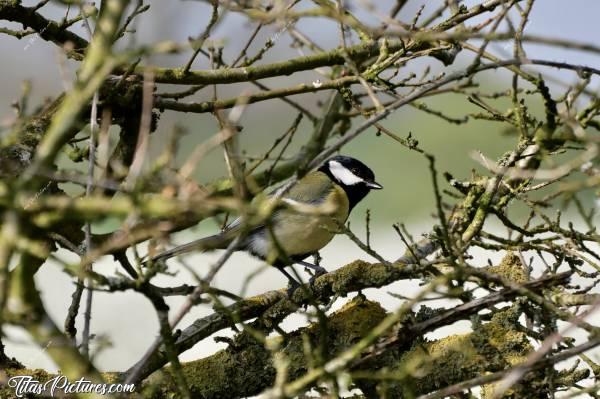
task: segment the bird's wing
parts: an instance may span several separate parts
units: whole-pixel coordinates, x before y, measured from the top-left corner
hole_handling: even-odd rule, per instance
[[[284,199],[292,200],[307,205],[317,205],[322,203],[327,200],[329,194],[334,188],[334,183],[322,172],[317,171],[308,174],[301,179],[298,183],[293,185],[283,196]]]
[[[326,201],[330,192],[334,189],[334,184],[323,172],[312,172],[303,177],[300,181],[290,187],[288,191],[280,198],[289,205],[310,206],[314,206],[319,205]],[[235,236],[241,228],[241,218],[238,217],[225,227],[222,233],[231,236]],[[268,194],[268,198],[276,198],[286,186],[286,184],[274,189]],[[264,228],[264,223],[255,227],[252,231]],[[274,218],[281,210],[276,210],[273,215]]]

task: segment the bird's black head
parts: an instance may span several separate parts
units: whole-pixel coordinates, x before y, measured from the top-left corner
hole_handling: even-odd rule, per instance
[[[351,209],[367,195],[370,190],[375,189],[382,189],[383,187],[375,181],[374,173],[369,167],[357,159],[346,156],[335,156],[326,161],[318,170],[328,175],[333,181],[344,189],[349,199]]]

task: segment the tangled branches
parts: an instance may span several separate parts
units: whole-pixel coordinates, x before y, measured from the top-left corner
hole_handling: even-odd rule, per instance
[[[600,305],[600,236],[596,229],[600,167],[598,161],[600,100],[595,86],[600,70],[594,66],[530,56],[531,44],[598,55],[597,45],[527,33],[540,0],[487,0],[468,7],[461,1],[445,1],[417,8],[408,1],[397,0],[388,12],[381,4],[338,0],[252,1],[207,1],[205,26],[182,43],[160,40],[140,45],[135,27],[153,15],[154,5],[123,0],[102,0],[99,6],[39,3],[28,7],[18,1],[0,0],[3,40],[26,40],[35,36],[58,47],[61,59],[77,63],[77,73],[53,99],[35,110],[28,109],[29,88],[15,104],[15,117],[1,127],[0,166],[0,325],[24,329],[70,381],[135,384],[138,397],[244,397],[261,394],[269,398],[322,396],[416,398],[468,397],[513,397],[598,396],[600,330],[594,315]],[[332,155],[358,142],[367,143],[372,154],[385,144],[421,158],[430,178],[416,183],[432,192],[434,220],[421,238],[414,239],[404,224],[393,225],[393,256],[385,256],[371,237],[371,214],[366,213],[366,241],[349,225],[339,229],[376,264],[358,259],[315,279],[288,297],[285,288],[248,296],[217,283],[236,246],[232,244],[209,268],[200,261],[188,268],[195,280],[178,285],[164,284],[183,264],[154,264],[143,268],[143,259],[171,244],[172,235],[212,218],[224,227],[230,214],[237,214],[251,227],[270,219],[272,211],[259,193],[272,186],[296,181]],[[97,291],[112,294],[129,290],[149,300],[156,314],[157,338],[127,371],[99,371],[91,353],[101,346],[93,333],[92,298]],[[490,131],[503,129],[511,147],[497,159],[462,147],[460,157],[472,157],[474,169],[448,172],[439,167],[446,155],[420,139],[422,132],[401,133],[391,114],[408,107],[446,124],[464,126],[480,123]],[[35,276],[49,261],[76,283],[63,328],[51,317]],[[264,113],[264,103],[284,106],[287,127],[278,134],[260,114],[270,136],[258,155],[251,155],[246,137],[256,138],[244,128],[252,111]],[[183,129],[177,124],[164,139],[166,127],[161,115],[207,117],[216,132],[186,152]],[[3,329],[0,335],[1,397],[15,395],[10,377],[26,374],[47,382],[53,373],[29,369],[4,353],[11,343]],[[191,362],[180,362],[181,353],[224,331],[234,331],[233,338],[217,337],[227,348]],[[198,183],[197,169],[220,169],[209,157],[221,149],[225,162],[222,177]],[[250,34],[219,42],[222,26],[233,26],[232,17],[250,24]],[[448,96],[470,106],[459,118],[435,107]],[[289,315],[305,315],[309,323],[290,333],[281,325]],[[188,324],[189,311],[205,304],[212,307],[211,313]],[[385,184],[410,195],[410,186],[395,177]],[[65,13],[62,21],[46,17],[49,8]],[[116,274],[99,265],[111,259],[119,266]],[[92,226],[113,221],[110,230],[100,234]],[[158,56],[170,59],[171,68],[152,64]],[[395,207],[393,219],[404,218],[411,210]],[[59,247],[77,256],[75,263],[63,259]],[[318,33],[333,31],[339,36],[334,44]],[[460,335],[441,328],[466,326]],[[378,164],[394,169],[394,159],[384,159]],[[491,73],[511,80],[490,83]],[[420,287],[410,294],[396,287]],[[83,318],[83,331],[77,331],[77,318]],[[83,22],[87,36],[74,28]],[[437,131],[441,143],[452,141]],[[171,297],[184,298],[175,307]]]

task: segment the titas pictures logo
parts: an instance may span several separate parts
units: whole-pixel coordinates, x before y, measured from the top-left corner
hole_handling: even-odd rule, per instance
[[[63,375],[58,375],[46,381],[42,382],[36,379],[32,376],[24,375],[11,377],[7,382],[7,386],[13,389],[16,397],[21,398],[31,394],[39,395],[43,394],[51,397],[60,396],[67,394],[78,394],[89,393],[101,395],[105,395],[119,393],[133,393],[135,390],[135,384],[119,384],[95,383],[84,378],[71,382]]]

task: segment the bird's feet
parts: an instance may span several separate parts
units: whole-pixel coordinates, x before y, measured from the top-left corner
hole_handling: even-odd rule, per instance
[[[311,275],[309,282],[309,283],[312,287],[317,278],[327,273],[327,270],[321,266],[302,261],[298,263],[304,266],[305,266],[307,270]]]
[[[321,267],[320,268],[319,270],[315,270],[309,280],[309,283],[311,287],[315,285],[314,284],[317,278],[325,274],[327,274],[327,270]]]
[[[287,291],[287,295],[288,299],[291,299],[294,293],[301,285],[300,283],[295,280],[289,280],[288,288]]]
[[[297,263],[304,266],[308,269],[312,270],[311,276],[309,280],[309,283],[312,288],[316,279],[322,275],[327,273],[327,270],[320,266],[311,264],[303,261]],[[302,285],[294,278],[282,267],[277,267],[278,271],[279,270],[288,278],[289,284],[287,291],[288,298],[292,298],[293,293]]]
[[[281,273],[285,275],[288,280],[289,284],[287,291],[287,298],[291,298],[296,289],[300,287],[301,285],[290,273],[286,271],[284,267],[277,267],[277,268]]]

